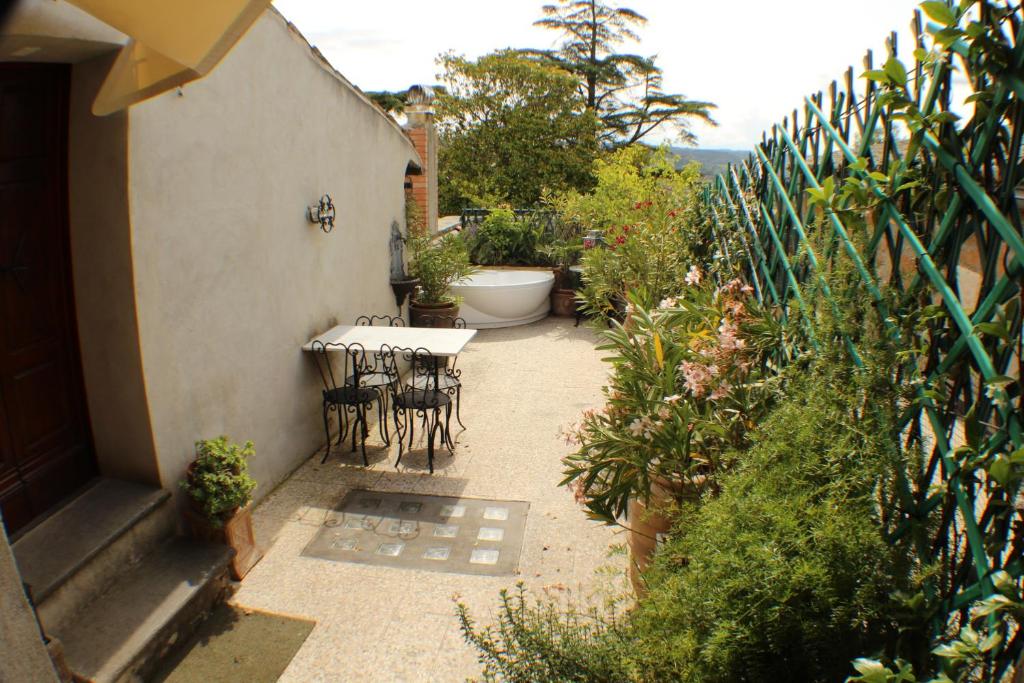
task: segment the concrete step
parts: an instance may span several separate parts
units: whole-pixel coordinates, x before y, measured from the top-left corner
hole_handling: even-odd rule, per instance
[[[99,479],[96,483],[30,531],[12,546],[23,581],[29,584],[41,622],[47,632],[56,632],[73,619],[90,602],[109,588],[122,574],[174,534],[176,526],[176,516],[169,491],[119,480]]]
[[[66,660],[77,680],[107,683],[146,680],[174,643],[184,641],[210,607],[224,597],[229,587],[227,568],[232,551],[226,546],[201,543],[177,537],[157,549],[110,588],[81,611],[77,619],[54,633],[63,644]]]

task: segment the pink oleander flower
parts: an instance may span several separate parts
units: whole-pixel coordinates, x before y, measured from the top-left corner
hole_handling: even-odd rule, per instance
[[[735,296],[741,293],[745,293],[745,290],[750,287],[744,284],[739,278],[735,278],[720,286],[715,292],[719,295],[729,294]]]
[[[674,404],[678,402],[682,397],[678,393],[673,395],[669,396],[663,398],[663,402],[667,404]]]
[[[586,492],[584,480],[581,478],[575,480],[570,484],[570,488],[573,494],[574,499],[577,504],[584,504],[586,501]]]
[[[571,425],[567,428],[559,428],[559,434],[564,440],[566,445],[575,446],[581,445],[581,441],[579,432],[580,426],[578,425]]]
[[[734,323],[723,318],[718,331],[718,346],[724,352],[732,352],[742,350],[745,346],[745,341],[737,336],[739,332],[738,326]]]
[[[658,306],[659,309],[673,308],[677,307],[678,303],[677,299],[673,297],[668,297],[661,300]]]
[[[709,397],[712,400],[717,400],[723,398],[728,395],[732,388],[732,385],[727,381],[722,381],[714,390]]]
[[[690,269],[685,277],[686,284],[693,286],[699,285],[702,278],[702,274],[696,265],[691,265]]]
[[[667,406],[662,406],[657,413],[659,419],[664,420],[668,420],[671,416],[671,409]]]
[[[708,384],[711,380],[712,376],[708,368],[702,364],[688,361],[683,361],[680,366],[680,370],[683,374],[686,388],[697,398],[701,397],[705,392]]]
[[[652,420],[648,416],[634,419],[627,427],[634,437],[638,437],[642,436],[646,438],[650,437],[655,426]]]

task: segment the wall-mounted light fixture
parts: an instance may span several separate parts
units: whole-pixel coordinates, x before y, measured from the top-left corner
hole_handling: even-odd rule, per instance
[[[333,229],[335,220],[335,208],[329,194],[324,194],[320,199],[317,205],[309,206],[307,210],[307,217],[310,222],[314,224],[318,224],[324,233],[329,233]]]

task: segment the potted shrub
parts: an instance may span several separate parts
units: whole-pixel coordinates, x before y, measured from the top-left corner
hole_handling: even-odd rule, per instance
[[[570,270],[576,259],[577,254],[582,250],[582,245],[567,241],[559,240],[541,248],[554,267],[555,283],[551,293],[551,303],[552,313],[557,316],[570,317],[576,315],[576,294],[573,284],[573,274]]]
[[[410,248],[409,272],[411,276],[420,279],[409,305],[410,325],[423,326],[423,318],[427,316],[434,320],[458,317],[459,301],[448,292],[451,284],[472,274],[476,270],[470,263],[464,243],[458,235],[448,234],[435,241],[427,234],[417,234],[408,238],[407,243]]]
[[[249,504],[256,484],[249,475],[247,459],[254,454],[254,446],[251,440],[241,445],[230,442],[226,436],[198,441],[195,446],[196,458],[188,467],[185,480],[181,482],[181,487],[188,495],[189,505],[186,509],[186,518],[192,534],[198,539],[230,545],[235,552],[231,565],[233,578],[240,581],[262,556],[255,541]]]
[[[648,312],[632,299],[629,326],[613,325],[598,348],[609,352],[613,369],[605,389],[605,409],[586,411],[580,424],[570,429],[566,440],[579,448],[564,459],[564,485],[568,485],[594,518],[616,525],[625,517],[630,535],[631,577],[638,592],[643,589],[639,575],[650,562],[660,534],[667,533],[676,517],[706,494],[715,493],[718,472],[729,465],[724,455],[745,443],[747,433],[767,408],[772,395],[768,384],[760,378],[761,355],[777,337],[777,325],[771,315],[758,309],[738,280],[717,288],[708,282],[690,287],[678,297],[664,300],[659,307]]]

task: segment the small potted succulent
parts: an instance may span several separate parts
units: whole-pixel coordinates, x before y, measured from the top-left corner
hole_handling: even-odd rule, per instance
[[[448,290],[453,283],[470,275],[476,270],[470,263],[466,247],[461,237],[455,234],[448,234],[435,241],[428,234],[413,234],[406,242],[410,249],[409,271],[411,276],[420,279],[409,306],[411,326],[434,326],[426,321],[450,320],[458,316],[459,302]]]
[[[189,505],[186,510],[186,518],[193,536],[202,540],[227,544],[236,551],[230,567],[235,580],[240,580],[262,556],[256,545],[255,541],[249,504],[256,484],[248,474],[248,458],[255,454],[252,441],[241,444],[233,443],[225,436],[195,442],[196,458],[189,466],[180,487],[188,494]]]

